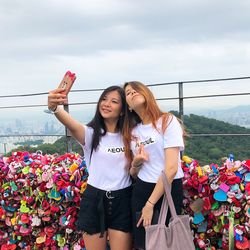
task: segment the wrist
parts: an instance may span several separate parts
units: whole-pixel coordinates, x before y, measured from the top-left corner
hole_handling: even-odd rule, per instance
[[[59,112],[60,110],[61,109],[57,106],[54,108],[48,107],[48,109],[43,111],[46,113],[51,114],[55,114]]]
[[[48,109],[52,112],[56,112],[56,111],[58,107],[58,106],[54,107],[48,107]]]
[[[138,163],[132,162],[132,167],[138,169],[142,167],[143,163]]]
[[[156,204],[148,199],[146,204],[148,204],[152,207],[156,206],[154,205]]]

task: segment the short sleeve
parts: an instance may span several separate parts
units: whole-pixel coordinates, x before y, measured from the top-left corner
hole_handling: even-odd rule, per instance
[[[180,149],[180,151],[182,151],[184,150],[183,131],[183,130],[179,122],[175,116],[174,115],[169,118],[168,126],[164,132],[164,148],[177,147],[181,148]]]
[[[92,128],[85,125],[84,124],[85,134],[85,139],[83,149],[90,149],[91,147],[93,133],[93,129]]]

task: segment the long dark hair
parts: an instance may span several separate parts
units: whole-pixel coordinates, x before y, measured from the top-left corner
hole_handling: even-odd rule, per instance
[[[104,120],[100,113],[99,108],[101,102],[106,95],[111,92],[116,91],[119,93],[121,99],[122,107],[121,114],[119,117],[116,128],[119,132],[123,132],[122,131],[124,120],[124,116],[126,108],[126,103],[124,91],[122,87],[116,86],[111,86],[107,88],[106,88],[101,95],[98,101],[94,117],[87,125],[88,126],[94,129],[93,134],[91,146],[91,149],[90,160],[92,155],[93,151],[97,149],[99,145],[101,137],[105,135],[107,131],[107,129],[105,125]]]

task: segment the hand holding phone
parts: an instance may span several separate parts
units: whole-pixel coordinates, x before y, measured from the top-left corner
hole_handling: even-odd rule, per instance
[[[70,72],[72,71],[67,71],[64,76],[60,84],[59,84],[58,88],[60,88],[64,89],[64,92],[62,92],[66,95],[68,94],[73,84],[76,79],[76,77],[75,73]]]

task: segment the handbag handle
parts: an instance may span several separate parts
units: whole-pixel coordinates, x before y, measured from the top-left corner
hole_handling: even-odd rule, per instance
[[[162,175],[161,175],[164,188],[164,192],[165,191],[162,203],[159,217],[158,221],[158,225],[159,224],[165,225],[168,209],[168,204],[170,209],[171,215],[173,218],[177,218],[177,215],[173,200],[171,194],[170,189],[171,191],[171,187],[167,179],[166,175],[164,171],[162,171]]]

